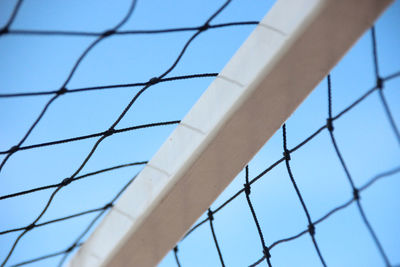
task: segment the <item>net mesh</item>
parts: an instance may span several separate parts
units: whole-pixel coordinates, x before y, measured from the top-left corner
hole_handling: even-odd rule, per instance
[[[155,109],[164,112],[160,99],[165,98],[173,105],[181,104],[184,93],[158,95],[143,108],[140,101],[151,88],[185,81],[187,86],[198,86],[197,95],[191,97],[180,111],[171,113],[182,117],[213,77],[217,76],[221,66],[211,64],[216,72],[185,72],[180,63],[197,40],[215,30],[226,39],[220,32],[246,28],[229,53],[233,53],[242,40],[257,24],[257,20],[215,22],[236,1],[230,1],[214,4],[200,25],[150,30],[123,30],[139,7],[135,0],[125,5],[125,16],[104,31],[30,30],[14,27],[26,3],[21,0],[15,3],[0,34],[0,42],[14,37],[20,43],[29,38],[90,38],[85,47],[74,59],[57,89],[17,92],[1,92],[0,97],[6,107],[21,99],[31,98],[37,105],[38,115],[30,116],[32,120],[20,139],[6,144],[8,148],[2,150],[0,169],[3,180],[17,179],[16,183],[3,181],[0,200],[8,221],[4,225],[0,237],[8,237],[2,241],[2,265],[19,266],[31,263],[61,265],[84,241],[92,229],[134,179],[130,174],[140,171],[157,148],[180,120],[171,119],[151,121]],[[398,93],[393,90],[400,76],[399,65],[390,64],[385,69],[375,27],[363,39],[369,39],[370,49],[360,49],[365,67],[372,69],[369,76],[361,82],[354,77],[348,77],[341,72],[349,72],[349,67],[333,71],[303,105],[322,115],[313,116],[300,108],[236,179],[233,183],[165,259],[161,265],[169,266],[172,258],[178,266],[211,264],[255,266],[264,262],[269,266],[286,264],[282,252],[274,253],[281,247],[304,239],[307,256],[297,258],[305,262],[328,266],[337,255],[331,236],[323,236],[323,225],[344,210],[354,206],[367,242],[372,243],[380,263],[389,266],[398,261],[394,252],[400,246],[392,228],[382,241],[374,225],[391,228],[399,218],[394,211],[396,200],[394,186],[390,192],[384,188],[364,203],[364,192],[378,186],[383,178],[397,177],[400,171],[399,154],[400,137],[396,122]],[[87,68],[96,68],[102,63],[90,57],[90,53],[107,40],[120,38],[118,43],[129,42],[137,36],[152,36],[161,34],[175,34],[180,51],[171,56],[165,43],[163,52],[169,64],[160,61],[157,52],[149,66],[162,65],[155,73],[161,73],[136,82],[126,82],[95,86],[86,84],[85,77],[79,73],[87,59],[96,61]],[[83,93],[115,92],[119,89],[131,89],[130,94],[120,93],[117,104],[107,102],[108,94],[90,101],[100,102],[100,110],[95,111],[97,120],[104,119],[105,123],[95,126],[98,130],[45,142],[41,141],[50,126],[63,137],[66,128],[78,128],[90,124],[90,117],[86,117],[82,125],[63,126],[62,112],[78,105],[89,107],[86,112],[90,113],[89,100],[83,96],[77,104],[66,98]],[[375,208],[384,204],[384,217],[393,223],[375,223],[377,215],[369,216],[368,205]],[[365,121],[371,121],[368,126],[383,129],[381,135],[368,140],[357,135],[367,135],[367,129],[359,129]],[[41,254],[26,256],[28,249],[36,252],[33,244],[41,239],[51,240],[40,245]],[[211,56],[219,39],[213,35],[204,55]],[[53,106],[64,100],[67,104],[60,107],[53,119],[45,120],[51,115]],[[133,136],[126,133],[162,129],[166,130],[157,136],[152,132]],[[206,248],[208,262],[200,263],[199,247]],[[141,158],[135,162],[121,163],[121,159],[133,159],[130,149],[140,151],[133,156]],[[14,122],[25,115],[10,108]],[[54,246],[51,242],[54,235],[58,236],[57,243],[59,250],[51,251]],[[29,169],[30,177],[14,178],[19,175],[28,175],[18,169]],[[84,74],[101,80],[96,70]],[[272,188],[282,188],[281,197],[271,192]],[[145,61],[130,68],[148,68]],[[102,51],[107,53],[121,48],[117,45]],[[360,171],[362,164],[370,164],[375,167]],[[388,194],[393,198],[386,202],[378,199]],[[36,157],[45,163],[40,169],[36,160],[29,161]],[[30,186],[31,182],[20,184],[27,179],[41,181]],[[83,185],[78,183],[97,177],[98,179]],[[268,185],[269,176],[280,179]],[[132,115],[129,111],[137,106],[138,115]],[[118,143],[106,142],[120,135]],[[279,158],[268,166],[268,161],[283,153]],[[332,233],[338,231],[331,225],[326,231]],[[359,89],[352,93],[339,90],[351,90],[355,86]],[[279,222],[283,225],[278,229],[271,221]],[[226,50],[227,39],[218,52]],[[13,217],[11,209],[17,209],[19,214]],[[298,253],[283,251],[294,258]],[[243,250],[240,260],[234,254]],[[390,35],[392,29],[386,29],[382,33]],[[207,223],[211,233],[204,234]],[[382,140],[376,145],[370,145],[376,139]],[[144,138],[151,140],[141,147]],[[129,145],[134,137],[138,141],[133,145]],[[378,122],[374,114],[381,112]],[[323,162],[332,162],[332,166],[325,166]],[[312,100],[319,97],[314,108]],[[13,52],[14,47],[7,45],[8,50]],[[132,126],[131,121],[142,122]],[[81,110],[74,115],[83,116]],[[225,59],[229,59],[231,54],[226,53]],[[62,147],[52,152],[52,147]],[[363,180],[357,176],[371,177]],[[357,144],[364,150],[357,151]],[[213,243],[216,251],[210,251]],[[353,140],[361,139],[359,145]],[[340,244],[347,241],[341,237]],[[95,157],[100,152],[104,157]],[[244,234],[239,238],[238,230]],[[30,236],[36,231],[38,236]],[[123,177],[116,182],[118,175]],[[79,199],[82,194],[87,198]],[[154,142],[156,136],[160,141]]]

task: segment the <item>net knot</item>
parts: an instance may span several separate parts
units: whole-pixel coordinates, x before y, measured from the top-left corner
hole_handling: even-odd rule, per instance
[[[208,208],[208,214],[207,212],[209,220],[212,221],[214,220],[213,213],[210,208],[209,210]]]
[[[35,224],[33,223],[29,225],[25,228],[27,230],[25,231],[29,231],[32,230],[35,226]]]
[[[175,251],[173,252],[178,252],[178,247],[176,245],[173,250]]]
[[[16,146],[12,146],[9,150],[9,153],[12,153],[10,154],[14,153],[19,150],[19,146],[18,145],[14,145]]]
[[[353,190],[353,196],[354,200],[359,200],[360,199],[359,190],[355,188]]]
[[[109,31],[105,31],[102,35],[103,38],[107,37],[115,33],[117,31],[113,30],[107,30]]]
[[[61,186],[65,186],[69,184],[73,181],[73,178],[65,178],[60,184]]]
[[[57,95],[61,95],[66,93],[68,90],[64,87],[62,88],[57,91]]]
[[[0,35],[2,35],[8,33],[9,31],[8,27],[3,27],[5,28],[0,29]]]
[[[263,253],[266,259],[267,257],[267,259],[271,258],[271,255],[269,251],[268,247],[264,246],[263,251]]]
[[[383,79],[380,77],[378,77],[376,83],[377,81],[377,85],[376,85],[378,89],[383,89],[384,83]]]
[[[246,195],[250,195],[251,191],[250,184],[249,183],[245,183],[244,186],[244,190]]]
[[[72,251],[76,246],[76,244],[71,245],[65,252],[68,253]]]
[[[326,125],[328,130],[331,132],[334,130],[333,123],[333,122],[332,118],[328,118],[327,121]]]
[[[107,204],[102,208],[105,210],[106,210],[113,207],[114,204],[113,203],[109,203]]]
[[[285,160],[290,161],[291,159],[290,153],[289,150],[285,149],[283,153],[283,155],[285,159]]]
[[[148,85],[152,85],[156,84],[161,80],[157,77],[155,77],[151,78],[148,82]]]
[[[308,227],[308,231],[310,234],[310,235],[314,236],[315,234],[315,226],[312,224],[311,223]]]
[[[111,128],[109,129],[103,133],[103,136],[107,137],[113,135],[115,133],[115,129],[113,128]]]
[[[207,23],[206,23],[200,27],[199,28],[198,30],[201,32],[206,30],[209,29],[210,25]]]

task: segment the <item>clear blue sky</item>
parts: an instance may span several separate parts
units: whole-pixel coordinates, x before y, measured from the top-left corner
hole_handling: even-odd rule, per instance
[[[150,35],[133,35],[113,36],[104,40],[85,57],[67,85],[69,89],[91,86],[144,82],[164,72],[172,63],[193,32]],[[95,37],[2,35],[0,39],[0,94],[22,92],[57,90],[62,85],[79,56]],[[392,132],[376,91],[354,109],[335,122],[335,136],[357,187],[376,175],[400,165],[400,147]],[[29,145],[100,132],[109,128],[140,87],[129,87],[62,95],[54,102],[24,144]],[[324,132],[292,155],[291,168],[314,221],[352,197],[352,192],[329,139],[328,131]],[[131,1],[79,1],[25,0],[10,29],[65,30],[102,32],[112,27],[125,15]],[[0,173],[0,196],[62,181],[77,169],[98,138],[17,152],[8,161]],[[290,181],[283,163],[252,185],[251,196],[267,245],[306,229],[307,221]],[[384,266],[354,204],[316,226],[316,238],[328,266]],[[181,120],[214,78],[210,77],[159,83],[142,95],[118,125],[116,129],[154,122]],[[214,225],[226,266],[247,266],[263,256],[259,238],[244,195],[241,195],[215,216]],[[102,206],[109,202],[122,186],[143,167],[125,168],[80,180],[62,189],[39,223]],[[249,25],[208,30],[192,43],[177,66],[167,77],[192,74],[219,72],[255,27]],[[361,194],[361,199],[367,215],[392,263],[400,265],[400,173],[379,181]],[[153,29],[199,26],[225,1],[139,0],[132,16],[120,30]],[[131,162],[149,160],[176,126],[172,125],[116,134],[103,141],[80,174]],[[368,31],[332,72],[333,111],[335,115],[375,85],[370,36]],[[7,265],[66,249],[97,214],[92,214],[33,229],[22,238]],[[0,98],[0,151],[6,151],[20,140],[52,95],[15,98]],[[325,123],[327,116],[327,88],[325,79],[287,122],[288,146],[292,148]],[[377,22],[378,53],[381,73],[384,77],[400,70],[400,4],[398,0]],[[41,212],[53,189],[0,201],[0,231],[29,225]],[[182,266],[220,266],[208,223],[199,228],[179,245],[179,255]],[[273,266],[321,266],[309,236],[305,235],[294,241],[279,245],[271,251]],[[229,7],[214,20],[211,24],[241,21],[260,21],[274,2],[233,0]],[[282,157],[282,134],[279,130],[249,164],[251,178]],[[384,92],[396,121],[400,126],[400,77],[386,83]],[[217,207],[242,187],[245,179],[243,171],[211,207]],[[4,259],[20,232],[0,235],[0,263]],[[16,0],[1,0],[0,5],[0,25],[6,24]],[[55,266],[61,257],[55,257],[30,266]],[[177,265],[171,252],[160,264],[164,267]]]

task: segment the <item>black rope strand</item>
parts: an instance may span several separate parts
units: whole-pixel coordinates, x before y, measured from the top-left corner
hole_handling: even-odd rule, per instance
[[[178,267],[182,267],[181,266],[178,256],[178,246],[175,246],[173,250],[174,252],[174,256],[176,263]]]
[[[272,267],[270,259],[271,257],[269,250],[265,243],[264,237],[255,212],[254,208],[250,199],[251,187],[249,181],[249,169],[248,164],[245,168],[245,180],[244,189],[247,202],[251,211],[252,216],[256,225],[257,229],[260,239],[262,247],[262,250],[265,257],[267,263],[269,267]]]
[[[372,44],[372,49],[373,59],[374,65],[373,63],[375,75],[377,79],[377,82],[380,78],[380,74],[378,60],[377,46],[376,37],[375,28],[373,25],[371,28],[371,34],[372,40],[371,38]]]
[[[400,132],[396,124],[388,104],[383,92],[384,82],[384,80],[380,77],[379,68],[378,56],[377,45],[375,28],[374,25],[371,29],[372,44],[373,52],[373,58],[376,81],[379,94],[383,107],[388,119],[391,127],[399,145],[400,145]]]
[[[125,164],[115,166],[103,169],[85,174],[78,176],[77,176],[71,180],[71,183],[81,179],[85,178],[99,174],[110,171],[122,168],[133,166],[143,165],[147,164],[147,161],[142,161],[140,162],[136,162]],[[62,182],[56,184],[39,187],[28,190],[23,191],[6,195],[2,196],[0,196],[0,200],[11,198],[27,194],[33,193],[39,191],[57,187],[62,185]]]
[[[388,119],[394,134],[400,146],[400,133],[398,127],[397,127],[392,114],[390,110],[389,106],[382,90],[379,90],[379,95],[383,106]]]
[[[32,224],[26,227],[16,228],[0,232],[0,235],[8,234],[9,233],[24,230],[29,230],[50,224],[62,221],[67,220],[89,214],[104,210],[109,208],[108,204],[102,207],[81,212],[67,216],[51,220],[42,223],[36,224]]]
[[[43,30],[17,29],[8,30],[6,33],[12,35],[31,35],[64,36],[69,36],[92,37],[98,37],[104,34],[103,32],[74,31],[54,30]],[[112,35],[125,35],[148,34],[156,34],[171,33],[191,31],[195,31],[199,30],[202,26],[197,27],[185,27],[164,29],[148,30],[133,30],[115,31]],[[237,22],[224,23],[218,24],[210,25],[209,28],[219,28],[233,26],[252,25],[256,25],[260,22],[256,21],[239,21]]]
[[[10,32],[10,27],[14,21],[21,7],[23,1],[22,0],[18,0],[6,24],[3,28],[0,29],[0,36],[5,34],[9,34]]]
[[[40,261],[50,258],[54,257],[67,253],[68,249],[67,250],[61,251],[46,255],[40,257],[25,261],[9,266],[11,267],[16,267],[25,265]],[[78,244],[74,247],[79,247],[83,244]]]
[[[315,237],[315,227],[313,223],[312,222],[311,217],[306,206],[302,196],[299,189],[298,188],[293,176],[290,166],[289,162],[291,158],[290,156],[290,152],[287,148],[286,131],[286,127],[285,123],[282,127],[283,138],[283,142],[284,156],[287,169],[290,179],[294,188],[303,208],[307,218],[309,226],[308,227],[308,231],[310,235],[315,248],[321,262],[323,266],[327,266],[323,258],[316,240]]]
[[[213,213],[210,208],[209,210],[208,208],[208,220],[210,224],[210,227],[213,239],[217,250],[220,261],[222,267],[226,267],[225,266],[222,254],[218,243],[214,228],[213,224],[214,216],[213,218]]]
[[[392,169],[385,172],[383,172],[377,175],[371,179],[366,183],[363,186],[359,187],[359,190],[360,192],[363,191],[374,184],[376,182],[383,178],[393,175],[399,172],[400,172],[400,166],[399,166],[396,168]]]
[[[115,129],[111,131],[108,130],[92,134],[81,136],[70,138],[54,141],[36,144],[25,146],[18,147],[10,150],[4,151],[0,151],[0,155],[5,154],[13,153],[24,150],[28,150],[36,148],[44,147],[72,142],[79,141],[96,137],[100,137],[100,136],[116,134],[125,132],[130,131],[142,129],[155,127],[173,125],[181,123],[178,119],[173,121],[169,121],[153,123],[146,124],[140,125],[119,129]]]
[[[331,77],[332,76],[328,75],[327,80],[328,86],[327,84],[328,92],[328,111],[327,128],[329,132],[334,149],[343,169],[350,184],[353,192],[353,197],[357,204],[357,207],[364,223],[368,230],[382,258],[387,266],[391,266],[388,258],[377,236],[365,214],[360,202],[359,189],[355,185],[352,177],[350,173],[342,155],[337,144],[334,134],[334,129],[332,121],[332,107],[331,84]],[[377,67],[375,71],[378,71]]]
[[[392,79],[400,77],[400,71],[393,73],[383,78],[382,80],[385,82],[392,80]]]
[[[232,0],[227,0],[220,8],[211,15],[205,23],[204,25],[209,25],[210,22],[215,18],[230,4]]]
[[[130,83],[99,86],[86,87],[73,89],[69,89],[64,93],[66,94],[82,92],[100,90],[120,88],[135,87],[149,85],[149,81],[146,82]],[[190,79],[198,78],[215,77],[219,74],[217,73],[203,73],[201,74],[197,74],[178,76],[160,79],[159,82],[160,83],[171,81],[183,80]],[[50,90],[52,91],[46,91],[26,92],[16,93],[4,94],[0,94],[0,98],[22,97],[29,96],[36,96],[56,94],[59,91]]]

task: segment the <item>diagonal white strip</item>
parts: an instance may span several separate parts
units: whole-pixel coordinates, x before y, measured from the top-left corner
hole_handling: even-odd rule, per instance
[[[159,150],[147,167],[143,170],[88,240],[70,262],[70,266],[155,266],[205,211],[261,147],[276,131],[362,34],[369,28],[392,0],[279,0],[221,72],[221,77],[215,80]]]

